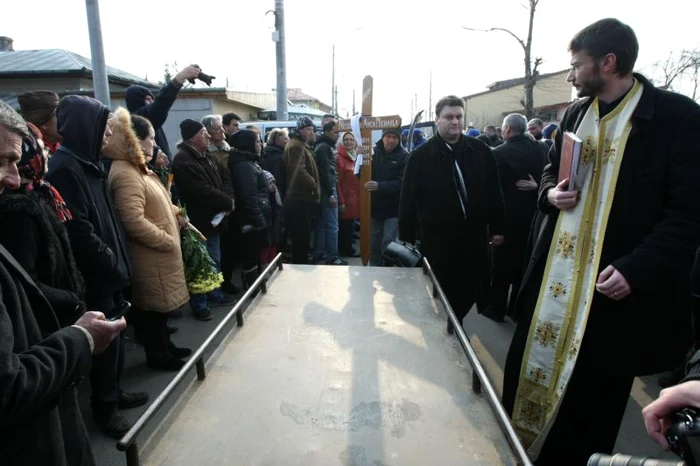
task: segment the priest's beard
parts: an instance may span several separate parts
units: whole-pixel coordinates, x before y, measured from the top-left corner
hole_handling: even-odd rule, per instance
[[[579,98],[586,97],[593,97],[597,95],[603,88],[604,82],[600,74],[600,70],[598,65],[596,64],[592,74],[588,77],[584,79],[582,83],[577,86],[577,95]]]

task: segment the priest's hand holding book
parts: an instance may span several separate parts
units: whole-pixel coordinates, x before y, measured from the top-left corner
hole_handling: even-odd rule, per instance
[[[558,183],[555,187],[550,189],[547,194],[547,198],[550,204],[560,210],[569,210],[574,208],[578,204],[579,198],[579,192],[576,190],[568,190],[569,183],[569,179],[567,178]]]

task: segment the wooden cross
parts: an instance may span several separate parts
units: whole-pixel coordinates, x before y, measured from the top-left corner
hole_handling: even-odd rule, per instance
[[[401,118],[397,115],[377,117],[371,116],[372,112],[373,78],[368,75],[363,80],[362,107],[362,117],[360,121],[360,130],[362,139],[361,144],[364,150],[361,174],[360,199],[361,204],[360,231],[360,253],[363,265],[368,265],[370,254],[371,232],[371,193],[364,188],[364,184],[372,180],[372,131],[393,128],[401,128]],[[351,127],[351,120],[339,120],[339,131],[349,131]]]

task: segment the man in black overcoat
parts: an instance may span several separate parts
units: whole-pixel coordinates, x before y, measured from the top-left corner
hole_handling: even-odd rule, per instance
[[[672,369],[692,344],[689,273],[700,237],[700,138],[696,136],[700,123],[700,106],[686,97],[656,88],[644,76],[632,72],[639,48],[633,29],[615,19],[603,19],[585,28],[574,37],[569,46],[572,68],[568,77],[581,99],[572,104],[563,117],[541,181],[538,204],[543,220],[535,233],[537,241],[525,273],[516,308],[519,319],[505,366],[503,403],[514,418],[523,414],[514,410],[521,393],[527,335],[552,336],[547,329],[531,324],[541,290],[550,286],[545,267],[556,247],[550,249],[557,222],[580,203],[579,185],[569,192],[567,179],[558,180],[564,131],[577,131],[588,121],[601,126],[624,112],[631,114],[626,123],[620,164],[609,212],[587,320],[574,367],[548,432],[540,435],[538,452],[530,451],[538,465],[585,465],[593,452],[611,453],[626,407],[634,377]],[[591,141],[604,149],[603,157],[612,155],[605,144]],[[559,249],[563,249],[560,235],[558,241]]]
[[[497,164],[506,208],[506,227],[505,240],[502,246],[494,248],[493,274],[489,304],[489,310],[482,314],[496,321],[503,321],[507,308],[510,312],[519,288],[525,259],[525,252],[531,224],[537,207],[537,190],[544,166],[546,146],[526,135],[527,127],[527,118],[520,114],[511,114],[504,119],[502,129],[503,143],[492,150]],[[513,289],[509,300],[509,288]]]
[[[504,208],[497,167],[490,148],[477,139],[465,137],[462,132],[464,127],[464,103],[459,97],[449,96],[439,100],[436,106],[437,134],[410,154],[403,178],[399,209],[399,239],[412,243],[421,236],[420,250],[428,259],[460,323],[475,303],[480,310],[484,310],[488,298],[490,262],[488,251],[489,242],[498,245],[502,244],[505,225]],[[448,321],[448,333],[453,330]]]

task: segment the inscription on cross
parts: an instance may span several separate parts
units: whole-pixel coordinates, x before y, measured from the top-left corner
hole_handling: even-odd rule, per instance
[[[371,226],[371,194],[364,188],[364,184],[372,180],[372,131],[393,128],[400,128],[402,119],[398,115],[386,116],[372,116],[373,77],[367,75],[363,80],[362,105],[362,116],[360,120],[361,144],[364,149],[363,161],[361,171],[361,177],[360,200],[361,204],[360,231],[360,253],[363,265],[367,266],[370,256]],[[349,131],[351,127],[351,120],[339,120],[339,128],[341,132]]]

